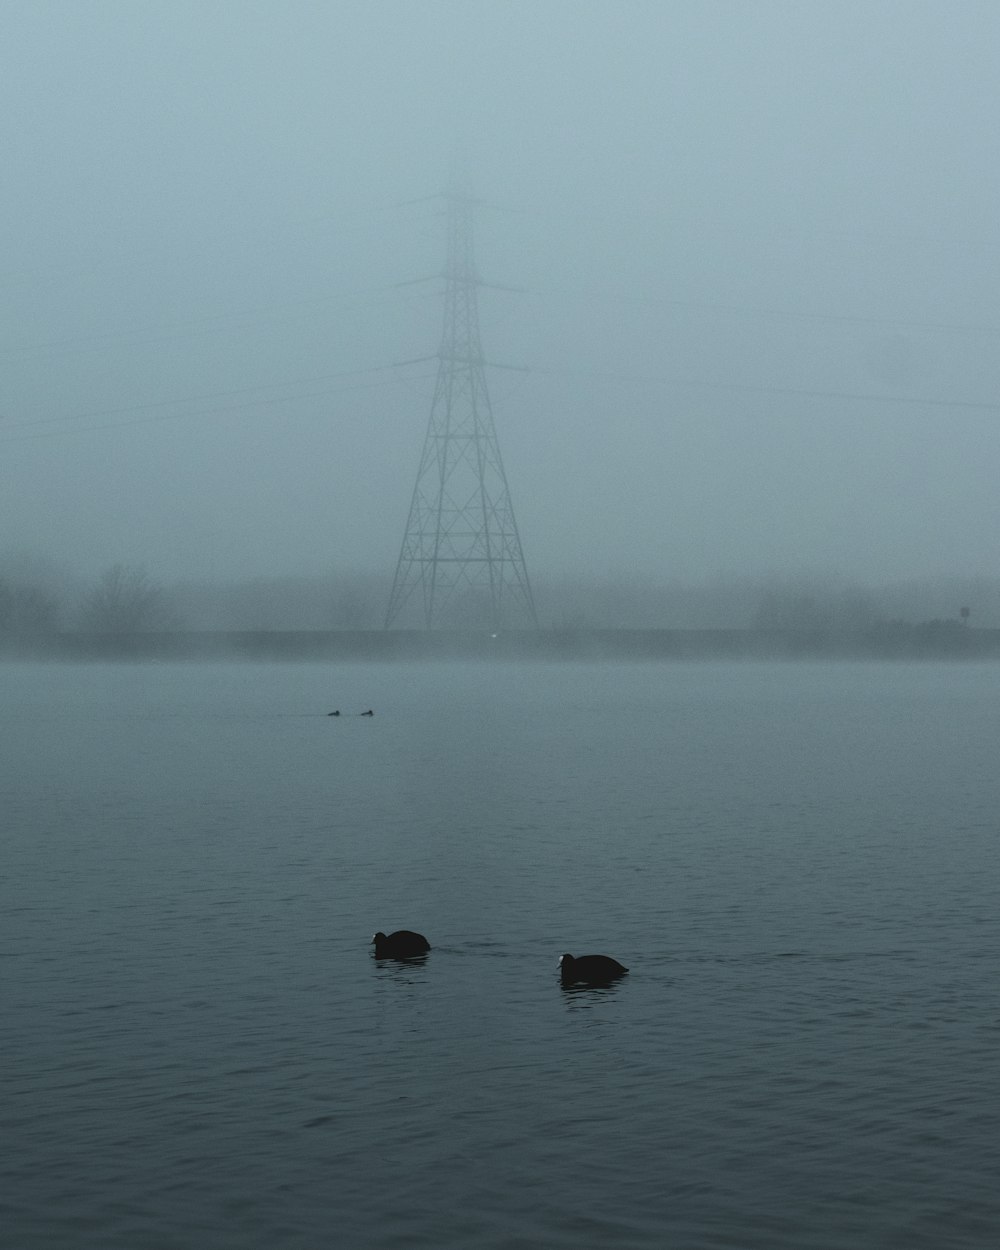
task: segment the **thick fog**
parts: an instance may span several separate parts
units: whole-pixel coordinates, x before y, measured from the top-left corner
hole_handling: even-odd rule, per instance
[[[85,583],[115,563],[141,567],[161,583],[312,577],[339,570],[392,580],[430,405],[435,363],[397,364],[435,353],[440,339],[444,235],[440,191],[457,147],[478,196],[477,260],[484,279],[520,290],[481,290],[481,331],[490,374],[498,432],[529,569],[537,587],[558,583],[732,584],[800,577],[868,587],[996,575],[1000,446],[999,7],[974,0],[689,0],[638,2],[203,0],[9,0],[4,9],[5,250],[2,268],[3,372],[0,378],[0,547],[11,560],[49,562]]]

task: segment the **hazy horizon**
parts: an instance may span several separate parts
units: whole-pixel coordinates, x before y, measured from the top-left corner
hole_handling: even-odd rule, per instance
[[[816,577],[866,585],[994,577],[997,567],[998,200],[996,47],[1000,14],[991,4],[853,0],[835,7],[787,2],[480,3],[360,4],[95,0],[84,6],[16,0],[4,8],[10,60],[2,86],[8,157],[8,256],[1,266],[6,367],[0,401],[0,547],[63,562],[85,581],[116,562],[145,567],[156,581],[232,581],[360,568],[391,582],[430,406],[435,363],[397,364],[435,353],[440,335],[440,281],[396,285],[441,273],[445,243],[438,191],[458,143],[484,208],[478,219],[477,260],[485,280],[522,289],[481,291],[481,326],[490,374],[498,432],[530,574],[535,581],[686,583]]]

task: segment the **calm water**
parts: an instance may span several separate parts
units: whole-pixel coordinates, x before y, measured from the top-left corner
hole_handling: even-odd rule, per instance
[[[703,665],[685,666],[0,665],[0,809],[4,826],[0,895],[0,1242],[14,1250],[41,1248],[455,1250],[991,1248],[1000,1243],[1000,766],[1000,665]],[[612,990],[562,991],[556,965],[562,951],[612,953],[633,970]],[[423,966],[376,964],[367,944],[373,929],[422,929],[435,947]],[[376,717],[325,717],[335,707]]]

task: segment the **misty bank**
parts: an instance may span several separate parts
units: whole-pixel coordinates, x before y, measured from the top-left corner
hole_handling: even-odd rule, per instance
[[[183,631],[118,633],[64,632],[28,639],[9,637],[0,644],[0,654],[7,658],[174,660],[178,659],[411,661],[416,660],[583,661],[762,659],[1000,659],[1000,629],[974,629],[948,621],[931,621],[918,624],[896,622],[857,632],[763,629],[624,629],[511,631],[507,632],[395,630],[337,631]]]

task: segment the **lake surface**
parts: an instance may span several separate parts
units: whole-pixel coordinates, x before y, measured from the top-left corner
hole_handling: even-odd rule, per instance
[[[716,1250],[990,1249],[1000,1243],[1000,664],[757,664],[485,665],[435,664],[0,665],[0,985],[0,1241],[13,1249],[396,1250]],[[561,952],[613,954],[632,970],[610,989],[562,990],[556,966]],[[375,962],[368,944],[374,929],[422,930],[434,948],[422,964]]]

